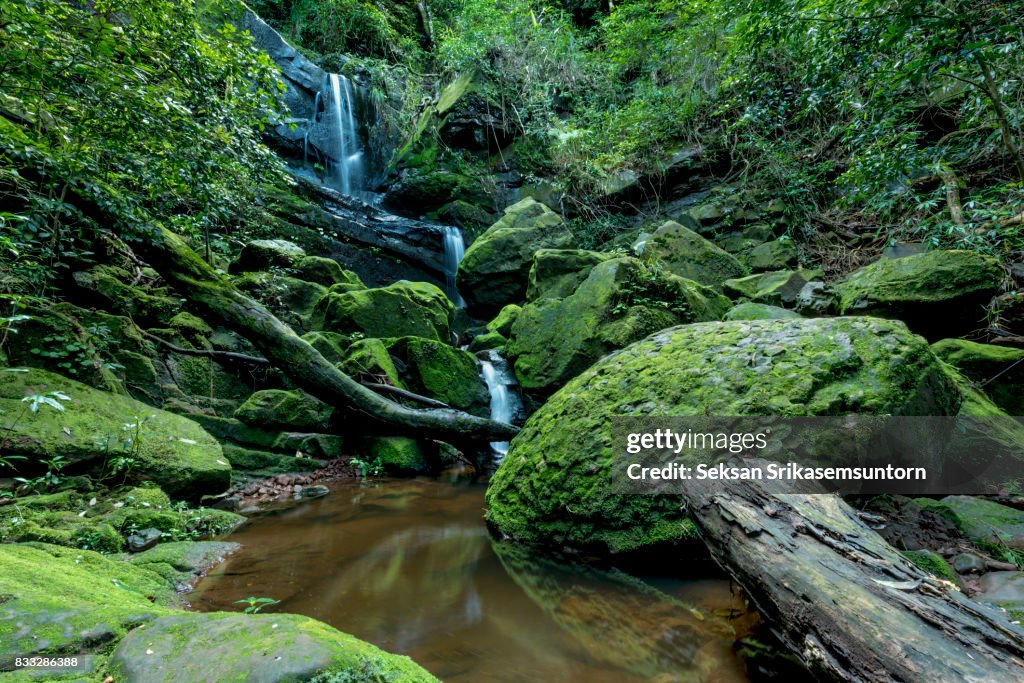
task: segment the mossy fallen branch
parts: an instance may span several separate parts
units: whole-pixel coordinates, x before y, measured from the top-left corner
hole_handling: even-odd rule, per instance
[[[466,440],[505,440],[517,434],[517,427],[450,409],[413,409],[382,397],[339,370],[290,328],[279,320],[262,305],[245,295],[224,279],[176,234],[164,228],[154,228],[150,239],[136,243],[136,249],[158,273],[192,303],[202,308],[227,327],[249,339],[272,365],[288,376],[298,387],[332,405],[343,406],[366,415],[384,424],[421,435]]]

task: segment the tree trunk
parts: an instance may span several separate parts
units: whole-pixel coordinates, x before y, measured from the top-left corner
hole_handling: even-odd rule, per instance
[[[137,249],[157,272],[193,304],[201,307],[226,326],[250,340],[273,366],[281,370],[298,386],[310,394],[332,405],[347,407],[400,430],[413,431],[418,435],[457,440],[507,440],[519,431],[513,426],[450,409],[417,410],[404,406],[380,396],[339,370],[259,303],[239,292],[233,285],[222,278],[176,234],[166,229],[155,229],[152,238],[135,244]]]
[[[817,678],[841,681],[1024,681],[1024,631],[1010,624],[1004,614],[967,599],[949,583],[937,580],[915,567],[859,519],[854,511],[836,495],[780,493],[771,481],[690,482],[684,494],[688,510],[715,560],[741,585],[787,645]]]

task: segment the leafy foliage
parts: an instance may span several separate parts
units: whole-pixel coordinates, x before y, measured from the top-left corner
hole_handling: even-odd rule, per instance
[[[228,0],[207,0],[200,14],[193,5],[161,0],[103,0],[86,4],[33,0],[0,0],[0,185],[0,194],[8,211],[1,216],[5,238],[0,248],[17,255],[3,279],[39,294],[72,262],[90,257],[92,229],[114,230],[127,239],[144,238],[147,225],[161,222],[186,234],[206,237],[219,230],[229,230],[234,218],[251,203],[259,183],[279,173],[280,162],[259,140],[260,129],[276,120],[283,86],[269,57],[253,49],[249,35],[239,32],[230,20],[241,6]],[[90,206],[118,219],[116,225],[98,225]]]

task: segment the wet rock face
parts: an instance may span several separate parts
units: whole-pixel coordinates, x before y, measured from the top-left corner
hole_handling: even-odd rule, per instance
[[[542,204],[530,198],[505,209],[505,215],[480,236],[468,249],[459,267],[458,284],[469,306],[486,314],[496,313],[503,305],[521,302],[525,297],[530,270],[536,253],[542,249],[559,249],[571,246],[572,238],[561,217]]]
[[[902,320],[913,330],[930,338],[957,336],[982,326],[985,314],[984,307],[1001,289],[1004,271],[996,259],[972,251],[932,251],[903,258],[883,259],[858,270],[836,285],[839,312],[844,315],[865,314]]]
[[[1024,353],[1024,349],[988,344],[983,344],[961,339],[944,339],[932,345],[932,351],[938,356],[955,367],[963,374],[978,385],[984,385],[985,392],[997,406],[1010,415],[1019,416],[1024,414]]]
[[[559,390],[527,422],[488,488],[488,520],[503,534],[522,542],[620,552],[660,543],[675,543],[687,538],[693,529],[672,496],[615,496],[608,490],[612,460],[610,415],[819,415],[853,413],[907,415],[956,415],[962,397],[924,341],[898,322],[869,318],[835,318],[831,319],[710,322],[667,329],[605,357]]]

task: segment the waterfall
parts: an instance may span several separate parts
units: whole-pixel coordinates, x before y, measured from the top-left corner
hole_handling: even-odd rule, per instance
[[[443,226],[443,242],[444,270],[446,278],[446,287],[448,295],[458,308],[465,308],[465,303],[457,289],[456,280],[459,264],[465,252],[465,245],[461,231],[457,227]]]
[[[508,388],[516,383],[514,377],[507,361],[496,351],[490,350],[483,353],[480,361],[482,374],[490,395],[490,418],[499,422],[511,423],[518,413],[522,412],[522,404],[518,395]],[[508,454],[509,442],[491,442],[491,448],[499,459]]]
[[[336,187],[342,194],[352,195],[361,189],[362,181],[362,153],[354,111],[354,96],[351,81],[345,77],[338,74],[329,74],[331,116],[329,123],[331,143],[330,155],[332,159],[331,168],[331,175]]]

